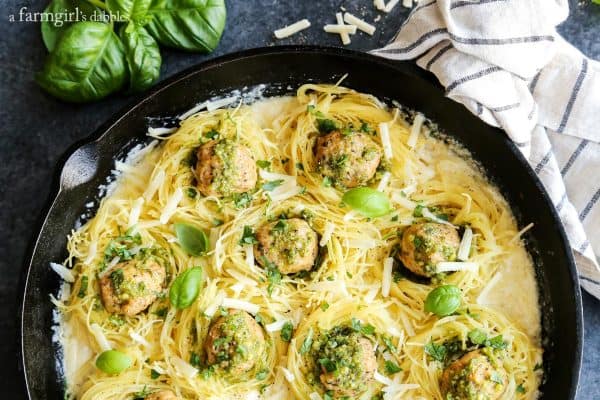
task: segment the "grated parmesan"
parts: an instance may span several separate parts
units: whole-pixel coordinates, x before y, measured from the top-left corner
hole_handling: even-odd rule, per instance
[[[382,143],[385,158],[389,160],[393,158],[393,152],[390,140],[389,128],[387,123],[384,122],[379,124],[379,131]]]
[[[280,331],[286,323],[290,322],[290,321],[283,319],[274,322],[270,324],[265,325],[265,330],[266,328],[267,332],[273,332]]]
[[[324,26],[324,31],[328,33],[345,34],[347,35],[356,33],[357,27],[353,25],[328,24]]]
[[[378,185],[377,190],[381,192],[383,192],[386,188],[388,185],[391,178],[391,173],[389,172],[385,172],[382,177]]]
[[[292,382],[295,380],[295,375],[285,367],[280,367],[281,371],[282,371],[284,376],[287,381],[291,383]]]
[[[146,190],[143,195],[144,198],[149,201],[150,200],[154,197],[154,195],[158,189],[163,183],[165,178],[165,174],[164,170],[160,169],[152,179]]]
[[[222,305],[223,299],[223,294],[220,290],[215,296],[213,299],[213,302],[208,305],[204,312],[204,315],[210,318],[212,318],[216,312],[218,308]]]
[[[461,240],[457,254],[457,259],[463,261],[467,261],[469,257],[471,246],[473,235],[471,227],[466,227],[465,231]]]
[[[111,349],[112,348],[108,340],[104,334],[102,328],[96,323],[92,323],[90,326],[90,330],[97,342],[102,351],[107,351]]]
[[[309,394],[309,399],[312,400],[322,400],[321,396],[316,392],[313,392]]]
[[[225,98],[212,101],[208,101],[206,104],[206,107],[209,112],[211,112],[223,107],[227,106],[235,102],[239,99],[239,96],[230,96],[232,97],[227,97]]]
[[[160,127],[156,128],[148,127],[147,134],[148,136],[159,137],[165,135],[171,134],[177,130],[177,128],[170,128]]]
[[[497,272],[490,280],[487,284],[482,290],[478,296],[476,300],[477,304],[483,305],[487,303],[487,298],[492,289],[500,280],[502,276],[501,272]]]
[[[393,257],[388,257],[384,259],[383,267],[382,280],[381,292],[383,297],[388,297],[390,292],[391,285],[392,279]]]
[[[50,266],[52,270],[58,274],[64,281],[69,282],[71,283],[75,281],[75,278],[71,270],[67,268],[61,264],[50,262]]]
[[[354,25],[360,30],[372,36],[376,29],[374,26],[361,19],[360,19],[353,15],[345,11],[344,16],[344,21],[349,24]]]
[[[334,224],[328,221],[329,222],[326,222],[324,231],[320,241],[319,244],[322,247],[326,245],[330,240],[335,228]]]
[[[133,206],[130,212],[129,217],[128,224],[128,228],[130,228],[137,224],[137,221],[138,223],[141,212],[143,203],[144,203],[144,197],[140,197],[134,201]]]
[[[437,272],[465,271],[469,271],[473,272],[477,270],[479,264],[472,262],[441,262],[436,265]]]
[[[260,306],[246,301],[230,298],[224,297],[221,305],[226,308],[230,308],[237,309],[249,312],[251,314],[257,314],[260,309]]]
[[[378,243],[376,240],[370,239],[346,239],[345,243],[346,247],[360,249],[370,249],[372,248],[377,247]]]
[[[84,264],[88,265],[92,265],[91,264],[95,257],[97,252],[97,244],[96,240],[92,240],[90,243],[88,250],[88,254],[85,260],[84,259]]]
[[[387,377],[380,374],[376,371],[375,371],[374,375],[374,379],[380,383],[381,383],[386,386],[389,386],[394,384],[394,382],[390,379]]]
[[[292,24],[280,29],[274,31],[274,34],[277,39],[282,39],[288,37],[297,33],[311,26],[310,22],[306,18]]]
[[[160,216],[159,220],[162,224],[166,224],[175,213],[177,209],[179,203],[183,198],[184,194],[182,188],[177,188],[171,196],[167,202]]]
[[[396,6],[399,2],[399,0],[390,0],[387,5],[386,5],[384,10],[386,13],[390,13]],[[410,0],[411,2],[413,1],[411,0]],[[403,0],[406,1],[408,0]]]
[[[454,227],[454,225],[448,221],[438,217],[434,214],[426,207],[425,206],[422,210],[422,216],[432,221],[442,224],[448,225]]]
[[[248,267],[252,269],[254,268],[255,264],[254,252],[253,247],[252,245],[246,245],[245,247],[244,245],[245,257],[245,261]]]
[[[136,332],[132,331],[130,331],[129,335],[132,339],[133,340],[138,343],[141,344],[146,347],[150,349],[151,345],[146,339]]]
[[[190,379],[194,378],[198,372],[198,370],[190,364],[182,359],[175,356],[171,358],[171,361],[179,375]]]
[[[422,126],[423,123],[425,119],[423,115],[419,113],[414,117],[413,125],[412,123],[410,134],[408,139],[407,144],[410,148],[414,148],[416,146],[418,139]]]

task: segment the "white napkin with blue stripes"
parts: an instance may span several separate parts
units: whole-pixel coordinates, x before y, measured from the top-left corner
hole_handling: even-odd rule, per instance
[[[586,58],[557,33],[555,27],[568,17],[568,0],[420,0],[391,43],[372,53],[391,59],[416,59],[419,66],[434,73],[446,89],[447,96],[461,103],[487,123],[502,128],[525,155],[545,186],[562,220],[575,255],[582,287],[600,299],[600,269],[594,251],[600,255],[600,63]]]

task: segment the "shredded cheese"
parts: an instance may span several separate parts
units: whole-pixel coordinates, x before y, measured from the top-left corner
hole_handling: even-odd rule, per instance
[[[378,185],[377,190],[381,192],[382,192],[385,190],[389,183],[391,177],[391,173],[386,171],[383,175]]]
[[[390,138],[389,128],[387,123],[383,122],[379,124],[379,131],[381,139],[384,152],[385,159],[391,160],[393,156],[393,152],[391,143]]]
[[[350,37],[348,33],[343,32],[339,34],[343,45],[347,45],[351,43]],[[338,12],[336,14],[336,20],[338,25],[344,25],[344,23],[342,13]]]
[[[501,272],[497,272],[490,280],[487,284],[482,290],[478,296],[476,302],[481,305],[485,305],[487,302],[487,298],[492,289],[500,280],[502,276]]]
[[[145,347],[149,348],[152,346],[151,345],[146,339],[136,332],[134,331],[130,331],[129,336],[136,342],[141,344]]]
[[[144,197],[140,197],[134,201],[133,206],[130,212],[129,217],[128,224],[128,228],[130,228],[137,224],[138,221],[141,213],[143,204],[144,202]]]
[[[478,264],[473,262],[441,262],[436,265],[437,272],[463,271],[476,271],[478,267]]]
[[[178,375],[185,377],[189,379],[193,379],[199,371],[190,364],[182,359],[175,356],[170,359],[172,363],[175,368]]]
[[[112,348],[108,340],[104,334],[102,328],[96,323],[92,323],[90,326],[90,330],[92,333],[102,351],[107,351],[111,349]]]
[[[412,123],[410,134],[408,139],[407,144],[410,148],[414,148],[416,146],[418,139],[422,126],[423,123],[425,119],[423,115],[419,113],[417,113],[414,118],[413,125]]]
[[[382,282],[381,291],[383,297],[388,297],[390,293],[391,284],[393,277],[392,279],[393,257],[387,257],[384,261],[383,265]]]
[[[148,136],[155,136],[153,137],[160,136],[170,134],[176,131],[176,128],[169,128],[161,127],[155,128],[149,127],[147,131]]]
[[[448,225],[454,227],[454,225],[448,221],[438,217],[429,210],[428,208],[424,207],[422,210],[422,216],[432,221],[442,224]]]
[[[396,6],[399,2],[399,0],[390,0],[386,6],[385,7],[384,11],[387,13],[391,12]],[[403,0],[406,1],[408,0]],[[412,0],[411,1],[412,3]]]
[[[313,392],[309,394],[309,399],[312,400],[322,400],[321,396],[316,392]]]
[[[348,35],[349,34],[355,34],[357,29],[358,28],[354,25],[350,25],[328,24],[324,26],[324,31],[328,33],[333,33],[340,34],[340,35],[344,33]]]
[[[75,278],[71,270],[67,268],[61,264],[50,262],[50,267],[65,281],[71,283],[75,281]]]
[[[363,249],[370,249],[376,247],[377,247],[378,243],[376,240],[370,239],[347,239],[345,242],[346,247],[352,248]]]
[[[88,265],[92,265],[91,264],[95,257],[97,252],[97,244],[96,240],[92,240],[89,246],[88,255],[84,261],[84,264]]]
[[[267,332],[273,332],[280,331],[287,322],[289,322],[289,321],[285,319],[281,319],[270,324],[265,325],[265,330],[266,328]]]
[[[245,257],[245,261],[249,268],[253,269],[255,265],[254,250],[252,245],[246,245],[245,247],[244,245]]]
[[[257,314],[260,309],[260,306],[246,301],[230,298],[224,297],[221,305],[226,308],[231,308],[246,311],[251,314]]]
[[[188,111],[178,116],[178,119],[183,120],[187,119],[187,118],[196,113],[206,108],[208,102],[205,101],[188,110]]]
[[[295,375],[285,367],[280,367],[281,371],[282,371],[284,376],[287,381],[291,383],[292,382],[295,380]]]
[[[277,39],[282,39],[288,37],[297,33],[311,26],[310,22],[306,18],[292,24],[280,29],[274,31],[274,34]]]
[[[472,229],[470,227],[466,227],[465,231],[461,240],[457,254],[457,259],[463,261],[467,261],[469,257],[473,235]]]
[[[165,174],[164,170],[160,169],[156,174],[150,182],[143,195],[144,198],[148,201],[153,200],[151,199],[155,196],[154,195],[158,189],[163,183],[165,178]]]
[[[237,101],[239,97],[237,96],[230,96],[232,97],[227,97],[225,98],[207,102],[206,107],[209,112],[211,112],[229,105]]]
[[[222,305],[223,301],[223,294],[220,290],[216,295],[213,300],[204,311],[204,315],[210,318],[212,318],[216,312],[218,308]]]
[[[182,188],[177,188],[171,196],[167,202],[160,216],[159,220],[162,224],[166,224],[175,213],[177,209],[178,205],[183,198],[184,194]]]
[[[374,374],[374,379],[379,382],[386,386],[389,386],[394,384],[394,382],[386,376],[379,374],[376,370]]]
[[[326,222],[324,231],[320,241],[319,244],[322,247],[326,245],[329,241],[330,240],[335,228],[334,224],[328,221],[329,222]]]
[[[353,15],[345,11],[344,16],[344,21],[349,24],[354,25],[360,30],[370,35],[373,35],[376,29],[374,26],[361,19],[360,19]]]

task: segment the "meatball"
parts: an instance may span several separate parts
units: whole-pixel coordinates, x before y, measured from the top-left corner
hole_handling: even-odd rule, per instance
[[[318,238],[316,233],[309,225],[306,221],[298,218],[282,219],[264,225],[259,228],[256,233],[257,243],[254,249],[255,257],[262,266],[266,268],[268,263],[275,265],[282,274],[289,274],[309,270],[313,267],[318,253]]]
[[[145,398],[145,400],[177,400],[176,396],[172,391],[168,390],[160,390],[160,391],[152,393]]]
[[[497,400],[504,392],[508,382],[507,374],[503,367],[498,365],[494,361],[479,350],[475,350],[468,353],[448,366],[444,371],[441,378],[441,389],[444,399],[461,400]]]
[[[369,136],[363,133],[352,133],[348,135],[340,133],[338,130],[317,138],[315,150],[317,169],[323,176],[331,178],[336,186],[350,188],[365,185],[375,175],[381,159],[381,149]]]
[[[238,374],[246,372],[253,368],[261,357],[265,350],[265,338],[262,329],[251,315],[246,312],[238,310],[228,310],[228,314],[217,318],[211,325],[205,343],[205,348],[207,356],[207,364],[214,365],[232,374]]]
[[[134,259],[117,264],[100,279],[99,283],[101,296],[104,306],[108,312],[113,313],[122,314],[126,316],[133,316],[145,310],[153,303],[164,288],[166,277],[166,268],[158,262],[156,258],[150,256],[146,256],[142,259]]]
[[[457,255],[457,251],[460,244],[460,238],[455,228],[444,224],[426,222],[412,225],[403,232],[399,257],[403,264],[410,270],[418,275],[426,277],[433,277],[437,272],[437,263],[447,261],[454,261]]]
[[[254,159],[249,148],[239,143],[229,139],[223,139],[218,141],[214,140],[207,142],[200,147],[197,152],[197,161],[195,172],[199,191],[205,196],[214,196],[223,197],[248,191],[255,187],[257,180],[257,173]]]

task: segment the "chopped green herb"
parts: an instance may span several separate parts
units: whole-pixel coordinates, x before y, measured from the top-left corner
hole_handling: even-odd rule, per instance
[[[424,206],[420,204],[418,204],[413,211],[413,216],[416,217],[423,217],[423,213]]]
[[[219,136],[219,132],[213,129],[211,129],[211,130],[205,133],[204,136],[209,139],[213,140]]]
[[[385,369],[387,374],[394,374],[402,371],[402,368],[401,368],[395,363],[389,360],[386,360],[385,363]]]
[[[495,349],[500,349],[498,350],[506,349],[508,345],[508,343],[503,340],[503,336],[501,334],[490,339],[486,342],[486,345]]]
[[[202,378],[205,380],[209,379],[214,373],[214,368],[213,366],[209,366],[209,367],[201,371]]]
[[[484,332],[479,329],[474,329],[468,333],[468,337],[471,342],[476,345],[480,345],[484,344],[487,340],[487,336],[485,332]]]
[[[295,165],[296,169],[303,171],[304,171],[304,165],[302,163],[298,162]]]
[[[243,246],[244,245],[252,245],[258,243],[258,240],[257,240],[254,232],[252,227],[245,225],[244,228],[242,236],[239,242],[238,243]]]
[[[442,362],[445,360],[447,354],[447,350],[445,346],[443,344],[439,344],[439,345],[432,341],[427,344],[424,346],[425,353],[432,357],[435,360]]]
[[[533,371],[536,371],[542,369],[542,367],[543,367],[541,363],[536,363],[533,369]]]
[[[374,132],[373,128],[367,123],[366,122],[362,122],[360,129],[361,132],[368,133],[370,134]]]
[[[318,361],[321,366],[328,372],[333,372],[337,370],[337,366],[336,366],[335,362],[334,362],[327,358],[320,358]]]
[[[151,379],[157,379],[161,374],[157,371],[155,369],[151,369],[150,375]]]
[[[161,318],[163,318],[167,315],[168,311],[168,308],[166,307],[160,309],[153,313],[156,315]]]
[[[333,183],[331,178],[327,176],[325,178],[324,176],[322,183],[324,187],[331,187]]]
[[[188,197],[192,199],[196,198],[197,194],[197,190],[196,189],[192,187],[188,187],[186,190],[186,193]]]
[[[311,113],[312,115],[314,112],[316,107],[314,106],[316,105],[310,104],[308,105],[307,106],[307,112]]]
[[[234,194],[233,197],[233,201],[236,209],[246,208],[252,201],[252,197],[249,193],[245,192],[244,193],[238,194]]]
[[[190,357],[190,364],[195,367],[198,367],[200,364],[200,357],[197,353],[193,352],[191,352]]]
[[[393,217],[392,215],[391,221],[393,222],[397,222],[399,220],[399,216],[398,215],[394,215]]]
[[[519,384],[516,388],[516,392],[522,394],[526,393],[526,391],[525,387],[521,384]]]
[[[151,391],[148,389],[146,385],[145,384],[143,388],[141,391],[134,393],[132,399],[135,400],[143,400],[150,395]]]
[[[257,160],[256,162],[257,166],[263,169],[269,169],[271,165],[271,163],[270,161],[262,160]]]
[[[213,224],[216,228],[216,226],[220,226],[223,225],[224,221],[220,219],[215,218],[214,220],[213,218]]]
[[[280,333],[280,336],[283,341],[288,342],[291,340],[293,333],[293,325],[291,322],[287,321],[283,326]]]
[[[387,348],[392,352],[397,352],[397,348],[393,343],[390,337],[386,336],[383,336],[382,339]]]
[[[284,181],[283,179],[280,179],[276,180],[267,182],[262,185],[262,189],[266,191],[272,191],[277,187],[281,185]]]
[[[269,374],[269,371],[265,369],[264,369],[260,371],[256,374],[256,379],[259,380],[263,380],[267,378]]]
[[[326,311],[329,307],[330,306],[329,303],[325,302],[322,302],[320,306],[321,310]]]
[[[322,133],[329,133],[337,129],[338,129],[337,123],[334,120],[325,118],[317,118],[317,127],[319,132]]]
[[[80,288],[78,292],[78,297],[81,298],[85,297],[86,293],[87,293],[88,283],[88,277],[85,275],[83,275],[81,279]]]

